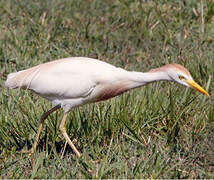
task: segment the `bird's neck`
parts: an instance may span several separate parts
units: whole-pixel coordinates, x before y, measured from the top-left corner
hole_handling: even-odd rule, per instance
[[[138,72],[128,72],[128,78],[131,82],[131,86],[133,86],[130,88],[134,88],[142,86],[155,81],[170,81],[171,79],[167,74],[166,72],[161,71],[158,71],[154,72],[144,72],[146,73]]]

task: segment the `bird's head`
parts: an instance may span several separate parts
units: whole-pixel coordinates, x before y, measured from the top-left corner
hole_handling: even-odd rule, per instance
[[[209,97],[209,95],[207,91],[205,90],[198,84],[194,81],[190,73],[187,69],[182,66],[178,64],[169,64],[164,66],[161,68],[165,68],[166,71],[169,76],[172,80],[173,81],[180,84],[184,85],[184,86],[192,88],[204,94]]]
[[[185,86],[188,87],[192,88],[204,94],[209,97],[209,95],[207,91],[205,90],[198,84],[194,81],[190,73],[187,69],[182,66],[178,64],[169,64],[162,66],[162,67],[150,70],[149,72],[163,72],[166,76],[167,78],[165,79],[170,80]]]

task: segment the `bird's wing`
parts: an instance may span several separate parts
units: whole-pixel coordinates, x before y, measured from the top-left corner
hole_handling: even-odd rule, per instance
[[[83,74],[78,74],[72,73],[72,71],[68,72],[58,73],[43,73],[37,75],[31,82],[29,88],[30,89],[39,94],[45,97],[45,96],[50,97],[52,96],[53,98],[56,97],[64,99],[71,98],[78,98],[87,96],[92,90],[94,88],[96,84],[89,78]]]

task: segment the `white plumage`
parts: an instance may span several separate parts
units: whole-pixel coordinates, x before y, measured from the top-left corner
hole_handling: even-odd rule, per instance
[[[35,150],[38,142],[43,123],[49,114],[61,107],[65,110],[65,114],[60,125],[60,129],[69,144],[78,156],[80,156],[80,154],[71,141],[65,130],[65,123],[67,114],[71,108],[79,106],[87,103],[105,100],[111,98],[131,89],[139,87],[151,82],[162,80],[174,81],[185,86],[193,88],[208,96],[208,93],[196,83],[193,80],[189,72],[183,66],[176,64],[169,64],[145,73],[139,72],[130,72],[101,61],[95,59],[83,57],[76,57],[72,58],[67,58],[46,63],[21,71],[9,74],[5,84],[8,88],[15,88],[28,89],[51,101],[56,106],[43,115],[34,145],[32,150]]]
[[[54,105],[60,104],[67,112],[71,108],[92,101],[96,101],[99,95],[98,91],[103,89],[103,86],[123,80],[127,73],[127,71],[113,66],[104,62],[98,60],[87,58],[68,58],[50,62],[36,66],[32,68],[14,73],[9,74],[5,85],[10,88],[16,88],[29,89],[53,102]]]

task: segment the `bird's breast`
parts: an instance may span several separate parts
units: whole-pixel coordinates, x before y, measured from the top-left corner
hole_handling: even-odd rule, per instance
[[[99,85],[95,91],[95,102],[102,101],[106,100],[119,95],[129,90],[130,89],[129,82],[127,81],[117,81],[119,82],[115,82],[106,84]]]

